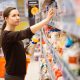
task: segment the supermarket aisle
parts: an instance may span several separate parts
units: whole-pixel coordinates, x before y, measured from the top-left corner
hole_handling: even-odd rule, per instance
[[[31,61],[28,67],[28,71],[26,77],[26,79],[24,80],[39,80],[39,74],[40,76],[39,72],[40,74],[39,62],[37,61],[33,61],[35,60]]]

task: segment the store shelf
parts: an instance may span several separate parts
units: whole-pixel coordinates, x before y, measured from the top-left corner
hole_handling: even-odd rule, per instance
[[[46,15],[49,8],[52,7],[52,8],[54,7],[58,9],[57,10],[51,21],[47,24],[47,28],[49,25],[52,26],[53,29],[56,28],[60,30],[60,32],[65,32],[67,35],[67,37],[71,37],[71,35],[74,35],[76,39],[80,38],[80,23],[77,23],[76,18],[77,20],[77,13],[75,11],[76,6],[74,6],[75,4],[73,0],[56,0],[57,4],[57,7],[55,7],[55,4],[53,3],[50,5],[45,8],[47,9],[44,9],[35,16],[35,19],[36,23],[40,21],[45,18]],[[54,44],[52,44],[50,39],[48,39],[46,35],[49,35],[50,31],[49,30],[46,34],[42,28],[42,31],[41,38],[44,39],[45,43],[48,47],[48,50],[49,48],[51,55],[52,53],[52,56],[54,59],[53,65],[54,64],[56,63],[60,70],[62,71],[63,77],[65,80],[79,80],[80,78],[80,77],[76,76],[73,71],[72,72],[68,65],[57,52],[54,47]],[[48,66],[48,70],[51,77],[51,80],[54,80],[55,78],[55,74],[56,73],[52,72],[51,64],[49,63],[49,59],[48,61],[46,54],[47,56],[47,53],[45,49],[46,48],[42,48],[44,49],[41,49],[45,59]],[[45,47],[43,46],[45,45],[41,44],[41,47]],[[64,11],[67,10],[67,12]]]
[[[56,22],[51,23],[53,22],[51,22],[47,25],[50,25],[54,27],[55,24],[56,27],[54,28],[57,28],[68,33],[73,35],[79,38],[80,38],[80,32],[79,34],[80,30],[80,27],[73,23],[68,23]]]
[[[56,52],[53,46],[47,39],[44,32],[43,33],[43,37],[50,50],[52,54],[54,59],[59,67],[61,66],[64,72],[64,74],[65,74],[67,75],[63,77],[65,78],[66,76],[66,80],[77,80],[77,78],[69,69],[67,65],[59,56]],[[48,61],[47,64],[49,65]]]
[[[52,20],[47,24],[53,26],[54,28],[54,26],[59,29],[73,35],[79,38],[80,38],[80,32],[79,34],[80,30],[80,21],[79,23],[80,20],[78,20],[78,23],[77,20],[80,16],[78,15],[77,17],[78,12],[75,10],[77,5],[77,4],[74,3],[74,1],[70,0],[65,1],[67,0],[62,0],[61,2],[58,0],[56,0],[57,4],[57,5],[59,9],[57,9],[57,10],[54,17],[53,16]],[[53,2],[52,4],[48,6],[36,15],[36,21],[38,22],[42,19],[44,19],[47,13],[48,9],[52,7],[55,7],[55,5]],[[45,13],[45,16],[44,15]]]

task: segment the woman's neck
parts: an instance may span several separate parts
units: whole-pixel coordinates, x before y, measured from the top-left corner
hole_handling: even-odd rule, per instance
[[[15,27],[13,26],[6,25],[5,29],[3,30],[14,31],[15,29]]]

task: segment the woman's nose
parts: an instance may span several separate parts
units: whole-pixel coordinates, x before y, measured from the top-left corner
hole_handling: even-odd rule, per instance
[[[18,16],[16,16],[16,19],[20,19],[20,17]]]

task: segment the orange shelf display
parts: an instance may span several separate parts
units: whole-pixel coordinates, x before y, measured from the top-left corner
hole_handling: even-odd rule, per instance
[[[5,72],[5,59],[2,57],[0,57],[0,78],[4,78]]]
[[[26,71],[27,71],[29,63],[30,63],[30,55],[26,55]]]

